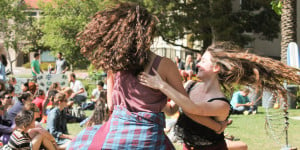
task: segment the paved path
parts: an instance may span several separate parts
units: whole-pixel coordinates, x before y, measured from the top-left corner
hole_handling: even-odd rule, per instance
[[[31,76],[31,69],[26,68],[22,67],[15,67],[13,71],[14,71],[14,75],[17,76],[24,75]],[[82,79],[86,79],[88,77],[88,73],[86,72],[76,72],[75,70],[76,77]],[[69,71],[65,74],[70,74],[71,72]]]
[[[31,70],[23,67],[15,67],[13,71],[14,71],[14,75],[21,75],[25,74],[28,75],[26,74],[31,75]]]

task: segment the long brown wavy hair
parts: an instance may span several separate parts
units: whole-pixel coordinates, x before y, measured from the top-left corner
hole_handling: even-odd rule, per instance
[[[220,83],[227,88],[231,88],[233,84],[246,85],[255,88],[263,88],[275,93],[279,91],[285,94],[284,82],[292,83],[296,84],[300,84],[300,74],[299,76],[300,69],[294,68],[286,65],[279,61],[269,58],[255,55],[242,50],[237,46],[232,45],[232,43],[224,42],[220,42],[208,47],[209,48],[205,51],[209,51],[213,57],[212,61],[222,67],[218,75]]]
[[[101,124],[109,119],[110,113],[109,115],[109,110],[107,106],[107,101],[106,96],[107,98],[107,92],[103,90],[104,91],[101,91],[100,95],[95,104],[95,108],[92,115],[91,116],[90,120],[86,123],[87,127],[94,126],[92,125],[97,125]]]
[[[120,3],[115,8],[97,12],[93,17],[91,22],[87,25],[84,31],[78,34],[77,41],[81,47],[81,53],[86,57],[94,64],[96,68],[101,68],[106,71],[111,70],[114,72],[127,70],[136,75],[141,72],[149,61],[149,55],[150,49],[156,30],[156,19],[144,8],[136,4],[130,3]]]

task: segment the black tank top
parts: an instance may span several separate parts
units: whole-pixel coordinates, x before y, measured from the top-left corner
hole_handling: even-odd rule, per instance
[[[196,149],[200,149],[211,145],[215,145],[221,142],[224,142],[224,133],[218,134],[213,130],[192,120],[182,112],[181,112],[177,122],[175,126],[175,131],[176,135],[180,137],[188,147],[193,147]],[[214,98],[207,101],[211,102],[215,100],[220,100],[225,102],[229,105],[230,105],[229,101],[226,98],[223,97],[219,98]],[[195,84],[196,83],[195,81],[187,90],[188,94],[189,93],[191,89]],[[228,116],[227,119],[230,115],[230,112]]]

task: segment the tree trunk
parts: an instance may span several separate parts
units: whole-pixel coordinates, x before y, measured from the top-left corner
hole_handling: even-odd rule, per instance
[[[286,65],[287,61],[287,47],[290,42],[295,42],[297,41],[296,30],[296,8],[297,0],[283,0],[283,5],[281,19],[281,62],[285,63]]]
[[[12,75],[14,75],[13,68],[12,62],[13,63],[14,63],[18,57],[20,55],[16,54],[16,57],[13,61],[10,54],[10,53],[8,49],[6,49],[7,53],[7,58],[10,65],[10,71]]]

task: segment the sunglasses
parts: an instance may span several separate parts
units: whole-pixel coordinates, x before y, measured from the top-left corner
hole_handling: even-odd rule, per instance
[[[5,96],[6,99],[12,99],[14,97],[10,96]]]

